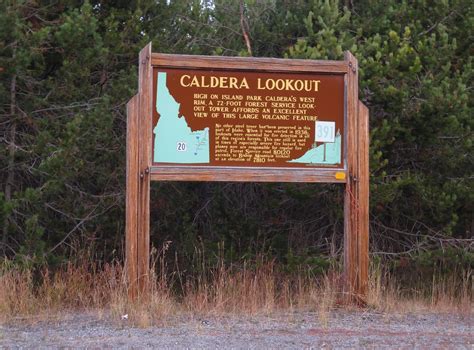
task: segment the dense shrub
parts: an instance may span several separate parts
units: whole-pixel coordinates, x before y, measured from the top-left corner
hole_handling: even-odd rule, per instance
[[[371,150],[371,248],[374,253],[416,254],[420,249],[429,251],[448,245],[459,249],[472,242],[474,192],[473,187],[473,133],[472,46],[474,10],[471,1],[327,1],[245,0],[242,15],[239,1],[139,1],[60,1],[53,5],[46,1],[3,1],[0,5],[0,191],[0,248],[4,255],[31,263],[63,260],[80,250],[105,259],[121,255],[124,235],[125,104],[137,89],[137,53],[147,42],[153,41],[154,51],[193,54],[250,55],[242,35],[241,16],[249,35],[253,55],[313,59],[342,59],[344,50],[351,50],[360,62],[360,99],[370,108]],[[223,247],[227,259],[233,261],[259,254],[268,255],[290,265],[321,254],[327,258],[311,262],[318,270],[337,257],[342,243],[342,187],[334,185],[175,183],[154,183],[152,193],[152,243],[159,248],[166,240],[185,269],[196,257],[196,247],[200,247],[211,256]]]

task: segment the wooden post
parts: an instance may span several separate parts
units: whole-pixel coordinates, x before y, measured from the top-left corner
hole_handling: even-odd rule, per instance
[[[136,299],[138,292],[137,252],[138,234],[138,187],[139,183],[138,146],[138,109],[139,99],[137,94],[127,104],[127,119],[126,154],[126,255],[125,259],[128,289],[128,295],[130,299]]]
[[[151,155],[152,110],[153,72],[151,62],[152,49],[150,43],[143,48],[139,54],[139,97],[138,130],[139,139],[138,144],[139,158],[138,162],[139,166],[138,207],[137,258],[137,266],[139,295],[146,297],[149,287],[150,234],[150,177]]]
[[[127,178],[126,201],[126,268],[129,287],[129,298],[134,299],[147,296],[149,284],[149,256],[150,252],[149,233],[149,223],[150,209],[149,205],[150,187],[151,145],[152,117],[152,85],[151,42],[139,53],[139,93],[132,98],[127,105]]]
[[[357,60],[350,52],[346,51],[344,55],[345,61],[348,66],[348,72],[346,76],[346,89],[347,99],[346,120],[347,144],[346,148],[347,152],[347,159],[348,179],[345,187],[344,206],[344,291],[347,302],[353,302],[357,291],[357,277],[358,273],[357,248],[357,210],[358,204],[357,197],[357,184],[359,172],[358,169],[357,150],[358,112],[358,66]]]
[[[358,107],[358,180],[356,184],[357,190],[358,211],[357,230],[358,271],[357,292],[359,301],[366,302],[368,290],[368,276],[369,254],[369,173],[369,113],[368,108],[359,100]]]
[[[349,52],[345,52],[345,59],[349,68],[346,81],[347,91],[347,162],[349,178],[346,184],[344,207],[344,264],[345,286],[344,290],[348,302],[365,303],[367,297],[368,273],[369,212],[369,157],[368,110],[358,99],[358,63],[355,57]]]

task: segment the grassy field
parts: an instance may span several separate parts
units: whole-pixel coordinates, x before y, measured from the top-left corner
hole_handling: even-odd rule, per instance
[[[254,263],[227,266],[221,261],[212,266],[203,264],[200,272],[190,275],[177,271],[167,274],[156,274],[155,271],[164,271],[164,261],[158,262],[151,272],[151,292],[149,298],[130,303],[127,297],[126,277],[120,262],[99,266],[90,262],[79,264],[69,264],[53,272],[47,268],[33,269],[20,269],[5,261],[0,271],[0,322],[7,323],[17,320],[42,319],[73,311],[93,311],[110,313],[118,318],[126,313],[131,323],[144,327],[154,325],[165,317],[191,313],[201,315],[246,314],[251,315],[290,311],[316,312],[322,323],[333,308],[344,308],[348,310],[356,307],[342,304],[343,299],[340,272],[330,271],[317,277],[309,275],[303,269],[296,273],[283,272],[274,262],[262,260]],[[433,276],[432,282],[418,287],[404,286],[395,278],[378,267],[370,270],[370,288],[366,308],[386,312],[434,312],[467,313],[472,312],[473,290],[472,272],[468,271],[444,277]]]

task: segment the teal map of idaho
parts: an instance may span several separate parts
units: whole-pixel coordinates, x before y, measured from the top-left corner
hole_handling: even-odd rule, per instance
[[[207,127],[202,130],[192,131],[188,125],[185,118],[179,116],[180,105],[176,101],[169,91],[166,82],[167,76],[167,72],[158,72],[156,105],[157,111],[160,116],[156,125],[153,131],[155,135],[154,142],[153,162],[158,163],[185,164],[201,164],[210,163],[210,155],[209,128]],[[341,157],[341,135],[338,131],[333,142],[324,143],[318,146],[314,146],[302,156],[296,159],[287,161],[291,163],[316,164],[339,164]]]
[[[154,162],[191,164],[194,163],[210,163],[209,138],[209,127],[202,130],[192,131],[188,125],[184,117],[179,118],[179,108],[180,106],[169,92],[166,83],[166,73],[158,72],[156,108],[160,117],[154,130],[155,137],[154,152]]]

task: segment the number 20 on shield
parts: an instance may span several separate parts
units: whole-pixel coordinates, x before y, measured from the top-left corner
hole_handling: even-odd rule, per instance
[[[176,149],[177,151],[181,152],[185,152],[187,151],[187,147],[186,142],[177,142]]]

